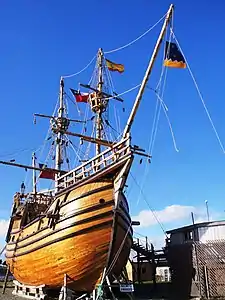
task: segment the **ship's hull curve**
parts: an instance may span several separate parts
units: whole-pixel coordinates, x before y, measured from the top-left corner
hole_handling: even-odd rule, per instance
[[[122,205],[115,205],[115,200],[113,182],[109,180],[104,180],[84,185],[76,189],[62,195],[56,199],[45,216],[39,218],[32,223],[19,230],[14,228],[11,233],[11,237],[6,249],[6,259],[11,271],[16,279],[20,282],[24,284],[35,286],[43,284],[50,287],[59,287],[63,285],[64,274],[68,275],[68,286],[74,290],[91,292],[94,288],[101,278],[104,268],[109,268],[114,274],[119,275],[122,269],[125,265],[129,256],[132,240],[132,234],[130,226],[130,218],[127,203],[124,195],[117,195],[117,199]],[[113,260],[116,254],[119,258]]]

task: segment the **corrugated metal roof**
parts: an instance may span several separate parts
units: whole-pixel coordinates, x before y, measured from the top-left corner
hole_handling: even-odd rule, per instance
[[[193,230],[195,228],[208,227],[221,226],[225,226],[225,220],[220,220],[222,221],[213,221],[209,222],[195,223],[197,224],[193,225],[194,224],[186,226],[174,229],[167,231],[165,232],[168,234],[180,232],[183,232],[187,230]]]

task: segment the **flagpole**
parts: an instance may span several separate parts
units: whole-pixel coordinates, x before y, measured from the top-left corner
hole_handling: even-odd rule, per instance
[[[152,70],[154,63],[160,47],[162,41],[166,31],[166,29],[171,18],[173,13],[174,6],[175,5],[171,4],[168,11],[163,25],[159,36],[157,41],[151,58],[147,69],[143,80],[138,93],[134,104],[128,120],[126,126],[124,130],[123,137],[127,137],[126,136],[130,131],[133,122],[140,103],[145,88]]]

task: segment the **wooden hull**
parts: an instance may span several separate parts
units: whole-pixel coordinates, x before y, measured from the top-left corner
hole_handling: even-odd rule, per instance
[[[69,287],[78,291],[86,291],[91,292],[97,283],[100,281],[104,268],[109,268],[115,275],[119,275],[122,269],[126,264],[129,255],[132,242],[132,231],[130,226],[131,222],[129,215],[127,202],[123,194],[118,192],[115,199],[113,180],[108,179],[96,182],[88,183],[69,192],[61,195],[54,201],[47,214],[55,216],[50,218],[46,215],[33,221],[34,222],[19,230],[14,227],[11,232],[11,237],[6,250],[6,259],[11,271],[16,279],[20,282],[29,285],[39,285],[44,284],[50,287],[59,287],[63,285],[64,274],[67,274],[69,278]],[[118,253],[119,249],[118,259],[114,262],[113,259]]]

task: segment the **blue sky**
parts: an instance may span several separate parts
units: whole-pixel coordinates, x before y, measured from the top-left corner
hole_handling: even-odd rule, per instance
[[[1,84],[1,105],[0,134],[1,138],[0,159],[5,160],[15,157],[9,153],[20,152],[16,157],[18,162],[29,163],[32,150],[40,146],[45,138],[47,125],[46,121],[38,121],[38,126],[33,125],[33,113],[37,112],[51,114],[54,108],[58,93],[60,76],[77,72],[88,63],[100,47],[107,51],[126,44],[141,34],[157,21],[167,10],[170,2],[166,0],[150,1],[145,0],[135,1],[78,1],[41,0],[37,1],[2,1],[0,14],[1,56],[0,80]],[[144,187],[144,193],[152,208],[159,212],[166,230],[190,222],[190,211],[194,210],[200,221],[205,218],[204,200],[208,199],[211,216],[215,218],[224,218],[225,174],[225,155],[220,148],[197,93],[191,78],[187,70],[170,69],[168,73],[167,85],[164,99],[169,109],[168,113],[173,126],[179,150],[178,154],[174,149],[169,128],[162,112],[152,160]],[[220,33],[225,27],[225,4],[223,0],[215,0],[212,7],[211,1],[189,1],[175,0],[174,31],[187,58],[221,138],[225,145],[225,128],[224,124],[225,106],[224,95],[225,35]],[[116,91],[120,93],[140,83],[143,76],[160,29],[160,24],[142,39],[126,49],[107,55],[109,59],[125,65],[125,71],[122,75],[113,73],[113,80]],[[132,130],[134,144],[147,149],[151,130],[154,108],[156,100],[154,94],[147,89]],[[0,220],[8,220],[13,195],[26,175],[23,170],[0,166],[1,197],[0,206]],[[131,177],[129,181],[129,198],[132,216],[138,216],[139,212],[150,209],[142,198],[138,201],[139,191]],[[88,82],[92,73],[94,64],[78,76],[65,81],[66,88],[77,87],[79,82]],[[162,236],[159,225],[153,222],[136,230],[156,239]],[[126,111],[122,114],[122,105],[118,110],[122,115],[121,122],[124,126],[137,91],[124,95]],[[160,75],[162,56],[162,48],[148,86],[155,87]],[[138,165],[139,157],[135,163],[131,173],[141,185],[146,164]],[[180,216],[174,219],[176,212]]]

